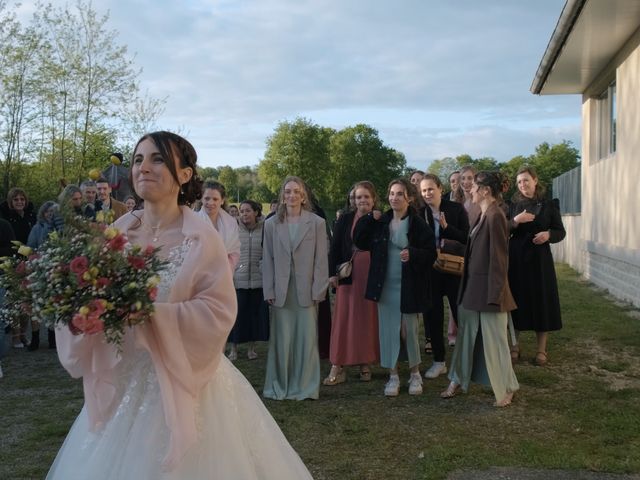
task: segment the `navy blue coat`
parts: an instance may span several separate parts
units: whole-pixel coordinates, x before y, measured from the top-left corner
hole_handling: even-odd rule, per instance
[[[435,240],[434,233],[424,220],[410,209],[409,213],[408,240],[409,262],[402,262],[400,309],[402,313],[423,313],[430,305],[430,283],[429,268],[435,260],[436,256]],[[391,210],[384,213],[379,221],[375,220],[372,214],[364,215],[357,223],[354,230],[353,241],[359,249],[370,251],[371,255],[371,264],[369,272],[365,297],[373,301],[378,301],[381,295],[386,275],[389,235],[390,237],[389,225],[394,215]]]

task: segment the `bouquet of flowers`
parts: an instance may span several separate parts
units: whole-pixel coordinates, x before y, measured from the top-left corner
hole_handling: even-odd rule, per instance
[[[32,298],[28,288],[28,282],[27,278],[30,273],[29,264],[29,257],[31,254],[31,249],[17,241],[12,241],[17,249],[17,257],[5,257],[0,264],[0,288],[5,289],[3,302],[0,306],[0,328],[3,323],[7,326],[14,328],[19,328],[22,320],[29,317],[31,310]]]
[[[33,254],[26,246],[21,247],[22,258],[7,258],[0,266],[4,272],[0,277],[0,286],[8,290],[4,305],[0,309],[0,319],[11,322],[26,303],[31,306],[31,313],[49,327],[60,323],[68,326],[74,334],[92,334],[103,332],[107,341],[120,347],[126,327],[148,321],[154,310],[153,304],[160,280],[159,273],[167,264],[157,256],[158,249],[150,246],[145,249],[137,245],[129,246],[124,235],[115,228],[91,222],[65,213],[63,234],[51,233],[49,239]]]

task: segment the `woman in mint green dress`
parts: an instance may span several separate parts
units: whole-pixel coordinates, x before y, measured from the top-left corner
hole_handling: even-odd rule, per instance
[[[263,266],[263,286],[264,298],[272,307],[273,317],[270,326],[270,340],[263,397],[277,400],[290,399],[298,400],[318,398],[320,383],[320,364],[317,333],[317,304],[325,298],[328,282],[328,253],[325,220],[311,212],[303,181],[298,177],[291,176],[286,178],[282,185],[277,213],[264,223]]]
[[[384,391],[385,396],[398,396],[400,387],[397,362],[405,356],[410,366],[409,395],[418,395],[422,393],[422,381],[419,369],[421,360],[418,332],[420,313],[429,306],[430,298],[429,267],[436,258],[434,233],[411,204],[418,197],[415,188],[408,180],[401,178],[392,181],[389,186],[388,199],[391,209],[385,213],[375,211],[361,218],[355,228],[353,241],[357,247],[371,252],[371,260],[365,297],[378,303],[378,313],[381,366],[389,369],[390,376]]]

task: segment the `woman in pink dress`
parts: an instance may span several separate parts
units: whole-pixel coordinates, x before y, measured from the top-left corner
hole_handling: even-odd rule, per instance
[[[346,381],[346,372],[343,367],[347,365],[360,365],[360,380],[368,382],[371,378],[370,364],[379,362],[379,349],[377,307],[375,302],[365,299],[365,292],[370,262],[370,252],[357,250],[352,241],[353,228],[359,219],[373,210],[377,199],[374,185],[366,180],[354,186],[356,210],[342,215],[335,225],[330,250],[330,271],[334,275],[329,279],[331,285],[337,289],[332,325],[330,349],[331,371],[324,381],[324,385],[335,385]],[[352,258],[352,275],[342,279],[337,277],[337,266]]]

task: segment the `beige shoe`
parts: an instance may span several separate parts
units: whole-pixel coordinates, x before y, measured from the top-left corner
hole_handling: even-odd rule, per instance
[[[343,368],[333,365],[329,374],[323,381],[323,385],[330,386],[336,385],[342,383],[346,382],[346,372]]]

